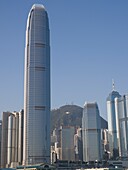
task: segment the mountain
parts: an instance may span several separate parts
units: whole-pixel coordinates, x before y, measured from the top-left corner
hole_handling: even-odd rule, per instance
[[[75,105],[64,105],[57,109],[53,109],[51,112],[51,130],[52,132],[54,128],[58,128],[62,125],[66,126],[70,126],[81,127],[82,125],[82,120],[83,108],[79,106]],[[102,128],[106,128],[107,130],[108,125],[106,120],[104,120],[101,116],[101,126]]]

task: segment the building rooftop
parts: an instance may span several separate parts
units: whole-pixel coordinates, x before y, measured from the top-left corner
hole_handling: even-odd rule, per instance
[[[40,9],[44,9],[45,11],[45,7],[41,4],[34,4],[32,7],[32,9],[39,8]]]

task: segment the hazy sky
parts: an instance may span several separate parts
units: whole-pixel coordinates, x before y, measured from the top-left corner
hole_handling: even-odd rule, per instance
[[[128,0],[0,0],[0,77],[0,112],[7,111],[18,111],[23,108],[24,62],[25,33],[27,17],[31,6],[35,3],[40,3],[44,4],[49,16],[51,48],[51,108],[56,108],[66,104],[75,104],[83,107],[85,101],[92,102],[97,100],[101,115],[106,119],[106,98],[112,89],[112,79],[116,80],[115,81],[116,90],[120,92],[120,94],[127,94],[128,90]]]

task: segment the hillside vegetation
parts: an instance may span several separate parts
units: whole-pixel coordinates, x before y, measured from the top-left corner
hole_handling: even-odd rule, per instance
[[[75,105],[64,105],[57,109],[52,110],[51,113],[51,130],[52,132],[54,128],[58,128],[62,125],[66,126],[70,126],[81,127],[82,125],[82,120],[83,108],[79,106]],[[101,117],[101,124],[102,128],[107,128],[107,121],[105,120]]]

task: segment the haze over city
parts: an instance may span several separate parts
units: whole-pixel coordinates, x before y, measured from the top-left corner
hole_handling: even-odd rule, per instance
[[[69,0],[56,0],[52,1],[48,0],[33,0],[29,1],[23,0],[13,0],[9,1],[5,0],[1,0],[0,20],[1,22],[0,41],[1,51],[0,74],[1,79],[0,88],[0,112],[19,110],[23,108],[24,62],[25,32],[28,13],[29,10],[34,3],[40,3],[44,5],[49,14],[51,45],[51,108],[56,108],[66,104],[75,104],[83,107],[85,101],[97,101],[101,115],[106,118],[106,99],[112,89],[112,79],[115,79],[115,89],[122,95],[128,93],[128,80],[127,76],[128,48],[128,0],[104,0],[106,1],[98,0],[83,0],[79,1]]]

